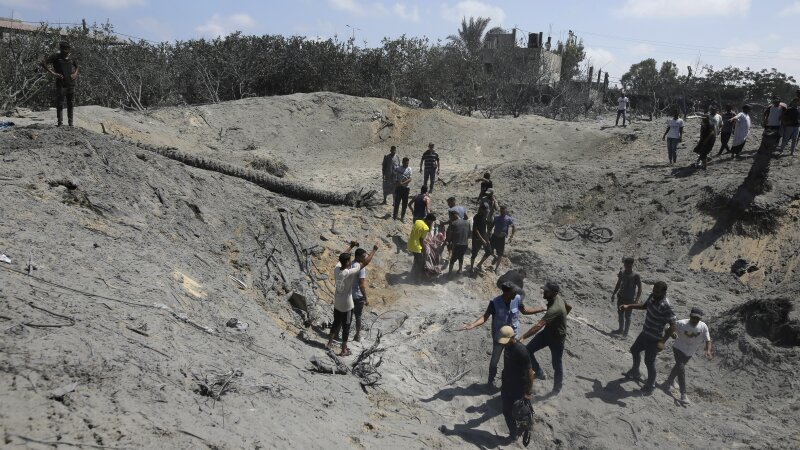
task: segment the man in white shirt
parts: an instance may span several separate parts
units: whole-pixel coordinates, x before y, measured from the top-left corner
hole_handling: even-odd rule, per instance
[[[674,164],[677,160],[677,152],[678,144],[682,139],[684,126],[684,122],[679,116],[677,109],[673,109],[673,119],[668,120],[667,127],[663,136],[662,135],[662,140],[666,139],[667,141],[668,157],[670,165]]]
[[[735,124],[732,146],[731,150],[732,158],[740,158],[739,154],[742,151],[748,137],[751,124],[751,120],[749,114],[751,110],[750,105],[744,105],[741,112],[730,121]]]
[[[716,107],[710,107],[709,110],[709,122],[712,127],[714,134],[715,139],[719,135],[721,128],[722,122],[722,118],[718,113]]]
[[[357,241],[351,241],[349,247],[339,255],[339,262],[334,269],[335,290],[334,301],[333,322],[326,348],[330,350],[334,338],[342,328],[342,344],[340,356],[350,356],[350,352],[347,345],[354,307],[353,292],[353,286],[362,269],[370,263],[379,246],[374,246],[372,252],[360,263],[351,263],[351,250],[359,245]]]
[[[680,320],[676,322],[675,341],[673,345],[673,351],[675,359],[675,364],[668,378],[663,385],[668,392],[677,377],[681,396],[681,403],[687,406],[690,402],[686,394],[685,367],[689,360],[705,342],[705,356],[710,359],[713,357],[712,344],[708,327],[701,319],[704,313],[700,308],[694,307],[691,311],[689,319]]]
[[[615,126],[619,125],[620,115],[623,119],[623,127],[627,126],[626,125],[626,111],[629,104],[629,100],[624,91],[623,91],[621,95],[618,99],[618,109],[616,121]]]

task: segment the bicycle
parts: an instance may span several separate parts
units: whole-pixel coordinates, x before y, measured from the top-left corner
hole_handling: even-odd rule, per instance
[[[557,239],[564,241],[571,241],[580,236],[583,240],[588,240],[594,243],[605,243],[610,242],[613,238],[613,233],[611,229],[597,226],[593,223],[586,225],[577,224],[565,225],[557,228],[553,231]]]

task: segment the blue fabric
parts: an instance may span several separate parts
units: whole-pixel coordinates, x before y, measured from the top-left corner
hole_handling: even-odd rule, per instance
[[[0,121],[0,131],[4,131],[8,129],[9,129],[15,125],[13,122],[7,121]]]
[[[492,337],[494,341],[499,334],[499,331],[502,326],[509,325],[514,329],[515,335],[518,335],[520,307],[521,299],[519,295],[516,295],[507,306],[501,295],[492,300],[495,310],[492,321]]]

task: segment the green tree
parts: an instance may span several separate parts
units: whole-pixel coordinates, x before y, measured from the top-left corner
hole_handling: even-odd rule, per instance
[[[482,46],[484,33],[491,19],[490,18],[478,17],[479,18],[470,17],[468,22],[466,18],[462,18],[461,27],[456,35],[451,35],[446,38],[459,48],[465,51],[470,55],[477,56]]]
[[[561,54],[562,61],[561,64],[561,81],[572,81],[580,72],[580,64],[586,57],[583,41],[570,32],[570,36],[562,49]]]

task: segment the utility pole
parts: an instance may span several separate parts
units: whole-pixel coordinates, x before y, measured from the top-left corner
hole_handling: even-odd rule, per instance
[[[352,39],[355,44],[355,32],[358,31],[362,31],[362,29],[358,28],[355,27],[348,24],[346,24],[346,27],[350,28],[352,31]]]

